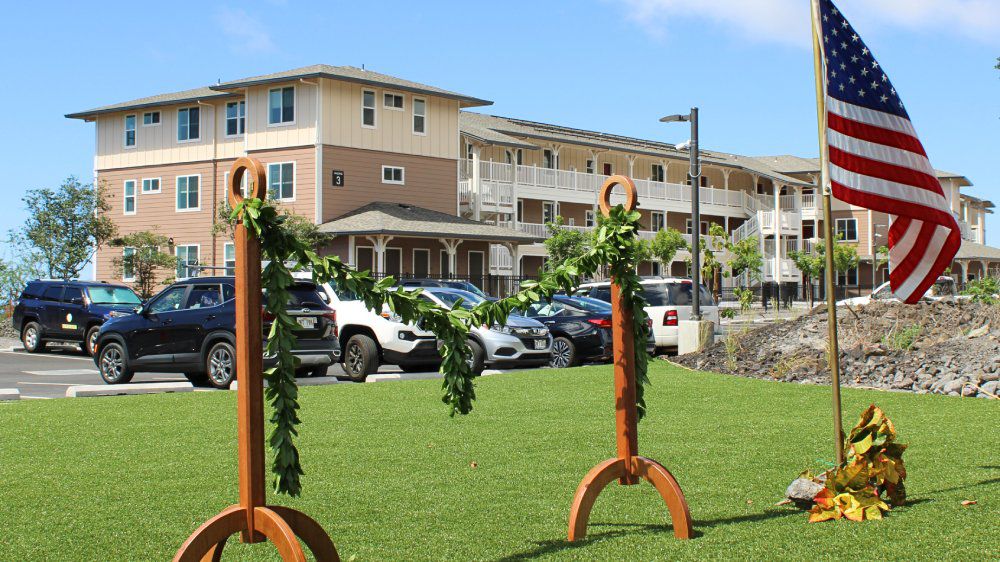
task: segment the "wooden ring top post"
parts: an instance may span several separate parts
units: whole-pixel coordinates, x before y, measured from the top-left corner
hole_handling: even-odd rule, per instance
[[[264,165],[257,159],[246,157],[240,157],[233,163],[229,176],[229,182],[227,187],[229,204],[234,208],[244,199],[241,187],[242,180],[245,173],[249,173],[248,182],[249,196],[264,200],[266,195],[266,170]]]
[[[599,194],[599,204],[602,214],[606,217],[610,216],[610,211],[612,207],[610,203],[611,196],[613,189],[616,185],[621,185],[625,190],[626,198],[625,211],[634,211],[637,205],[637,190],[634,183],[631,178],[623,175],[613,175],[608,178],[601,187]]]

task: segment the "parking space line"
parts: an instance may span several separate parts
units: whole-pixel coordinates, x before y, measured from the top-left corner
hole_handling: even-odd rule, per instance
[[[21,399],[42,400],[48,400],[53,398],[51,397],[37,396],[21,395]]]
[[[37,354],[15,351],[0,351],[0,353],[14,355],[21,357],[31,357],[43,359],[63,359],[70,360],[85,361],[93,363],[93,359],[88,357],[76,357],[61,355]]]
[[[74,386],[78,383],[66,383],[44,382],[22,382],[20,381],[15,384],[22,385],[32,385],[55,386]]]
[[[65,369],[61,370],[28,371],[22,371],[22,373],[39,376],[65,376],[88,375],[95,375],[100,373],[95,369]]]

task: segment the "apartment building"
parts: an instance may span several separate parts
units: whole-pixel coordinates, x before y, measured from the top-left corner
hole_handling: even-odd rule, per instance
[[[801,277],[787,253],[809,247],[822,232],[821,198],[817,196],[818,160],[788,156],[753,157],[704,150],[698,190],[702,208],[701,225],[691,225],[687,152],[665,143],[467,111],[493,102],[362,69],[316,65],[110,105],[67,116],[96,123],[95,176],[113,192],[114,217],[121,231],[155,230],[169,237],[180,262],[177,276],[195,275],[200,267],[232,268],[233,244],[213,228],[225,196],[226,173],[236,157],[249,154],[268,165],[268,195],[285,210],[308,217],[333,239],[322,251],[336,254],[355,266],[395,275],[438,276],[535,275],[545,259],[546,223],[561,215],[567,228],[588,231],[596,224],[597,189],[610,174],[626,174],[636,181],[644,228],[639,235],[650,240],[660,228],[675,228],[689,237],[718,223],[733,240],[756,237],[765,257],[764,282],[800,283]],[[985,214],[992,212],[992,203],[959,192],[972,183],[962,175],[942,172],[938,174],[963,229],[964,244],[952,272],[966,280],[1000,266],[1000,250],[985,246]],[[862,261],[857,270],[840,275],[840,284],[865,286],[887,279],[884,264],[873,268],[875,250],[887,242],[888,216],[837,202],[834,209],[835,228],[845,244],[855,244]],[[95,269],[98,279],[119,279],[112,260],[129,248],[100,248]],[[681,254],[671,264],[641,263],[640,274],[685,274],[687,255]]]

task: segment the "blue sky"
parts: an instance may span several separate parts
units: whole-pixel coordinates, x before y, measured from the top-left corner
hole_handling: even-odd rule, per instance
[[[65,113],[124,100],[317,63],[360,66],[496,101],[486,112],[674,142],[688,138],[683,126],[658,124],[658,117],[700,106],[703,147],[751,155],[816,153],[815,101],[807,0],[621,0],[481,3],[467,2],[308,2],[274,1],[225,3],[179,1],[147,8],[141,3],[22,2],[6,7],[6,31],[0,36],[1,70],[8,86],[0,89],[0,106],[7,109],[0,139],[8,210],[0,214],[0,234],[21,224],[25,215],[19,200],[27,188],[57,185],[67,175],[92,178],[94,125],[63,118]],[[838,4],[871,47],[898,88],[935,167],[965,174],[977,185],[968,193],[1000,201],[997,167],[1000,159],[1000,73],[992,68],[1000,51],[1000,0],[841,0]],[[1000,246],[1000,222],[990,217],[987,242]]]

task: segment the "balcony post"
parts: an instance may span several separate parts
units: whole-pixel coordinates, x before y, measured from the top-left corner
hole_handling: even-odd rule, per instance
[[[481,147],[477,144],[472,144],[472,172],[470,180],[470,190],[473,194],[474,198],[473,213],[474,220],[481,221],[482,192],[480,162],[480,153]]]
[[[780,201],[781,185],[772,180],[774,200],[774,224],[775,232],[774,236],[775,244],[775,278],[777,285],[777,293],[778,299],[776,309],[780,308],[781,274],[781,250],[782,246],[781,235],[781,208]]]

